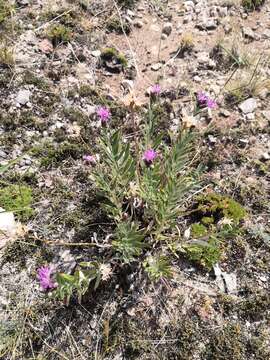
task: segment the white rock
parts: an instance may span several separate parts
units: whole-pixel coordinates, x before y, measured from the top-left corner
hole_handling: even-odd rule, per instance
[[[101,51],[99,50],[95,50],[91,52],[91,55],[95,57],[100,57],[101,55]]]
[[[24,105],[28,103],[30,99],[31,92],[28,90],[20,90],[18,94],[17,93],[16,102],[17,103],[21,105]]]
[[[152,65],[151,68],[153,71],[158,71],[162,66],[162,64],[160,63],[156,63]]]
[[[253,112],[257,107],[257,103],[256,99],[252,98],[250,98],[246,100],[239,105],[239,109],[245,114],[248,114]]]
[[[5,212],[5,210],[1,208],[0,209],[0,249],[4,247],[8,241],[16,235],[17,227],[14,216],[15,215],[11,212]]]

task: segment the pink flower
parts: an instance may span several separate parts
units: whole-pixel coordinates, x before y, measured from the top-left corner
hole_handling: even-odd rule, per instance
[[[157,156],[157,152],[156,151],[152,149],[149,149],[145,151],[143,155],[142,160],[148,165],[149,165],[154,161]]]
[[[85,155],[84,154],[83,159],[85,162],[85,163],[93,165],[97,164],[96,163],[96,161],[95,156],[91,155]]]
[[[217,105],[216,101],[208,96],[205,92],[200,91],[197,95],[197,100],[200,107],[207,107],[211,109],[215,108]]]
[[[43,290],[48,290],[53,289],[57,287],[57,284],[52,280],[51,276],[53,271],[51,267],[47,266],[46,266],[39,268],[37,271],[38,275],[38,279]]]
[[[110,110],[108,108],[104,107],[99,107],[97,111],[97,115],[98,115],[100,119],[102,124],[106,124],[107,123],[111,116]]]
[[[158,84],[154,84],[156,85],[152,85],[150,89],[150,93],[153,95],[157,96],[160,95],[161,91],[161,86]]]
[[[207,100],[207,107],[211,109],[216,108],[217,104],[216,101],[210,98]]]

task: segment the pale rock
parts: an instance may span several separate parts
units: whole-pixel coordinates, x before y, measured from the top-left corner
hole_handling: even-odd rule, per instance
[[[162,67],[162,63],[156,63],[152,65],[151,68],[153,71],[157,71]]]
[[[256,99],[252,98],[250,98],[246,100],[239,105],[239,109],[245,114],[248,114],[253,112],[257,107],[257,103]]]
[[[16,102],[17,103],[21,105],[24,105],[28,103],[30,99],[31,92],[28,90],[20,90],[18,94],[17,93]]]

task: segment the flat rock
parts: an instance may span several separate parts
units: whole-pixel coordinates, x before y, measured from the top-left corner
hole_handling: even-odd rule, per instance
[[[32,93],[28,90],[20,90],[18,94],[17,93],[16,102],[17,103],[21,105],[24,105],[29,102],[31,94]]]
[[[239,109],[245,114],[248,114],[253,112],[257,107],[257,103],[256,99],[252,98],[250,98],[246,100],[239,105]]]

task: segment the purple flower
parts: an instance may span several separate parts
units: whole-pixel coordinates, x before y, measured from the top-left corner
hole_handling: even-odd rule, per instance
[[[52,279],[51,277],[53,270],[52,268],[48,266],[46,266],[39,268],[37,271],[38,275],[38,279],[43,290],[48,290],[53,289],[58,286],[57,285]]]
[[[97,115],[98,115],[100,119],[102,124],[106,124],[107,123],[111,116],[110,110],[108,108],[104,107],[99,107],[97,111]]]
[[[207,107],[211,109],[215,108],[217,105],[216,101],[208,96],[205,92],[200,91],[197,95],[197,100],[200,107]]]
[[[151,95],[155,95],[156,96],[160,95],[161,91],[161,86],[158,84],[153,85],[151,86],[150,91]]]
[[[208,98],[207,103],[207,107],[211,109],[216,108],[217,104],[216,101],[210,98]]]
[[[91,155],[85,155],[84,154],[83,159],[85,162],[85,163],[93,165],[97,164],[96,163],[96,161],[95,156]]]
[[[152,149],[149,149],[145,151],[143,155],[142,160],[148,165],[149,165],[154,161],[157,156],[157,152],[156,151]]]

